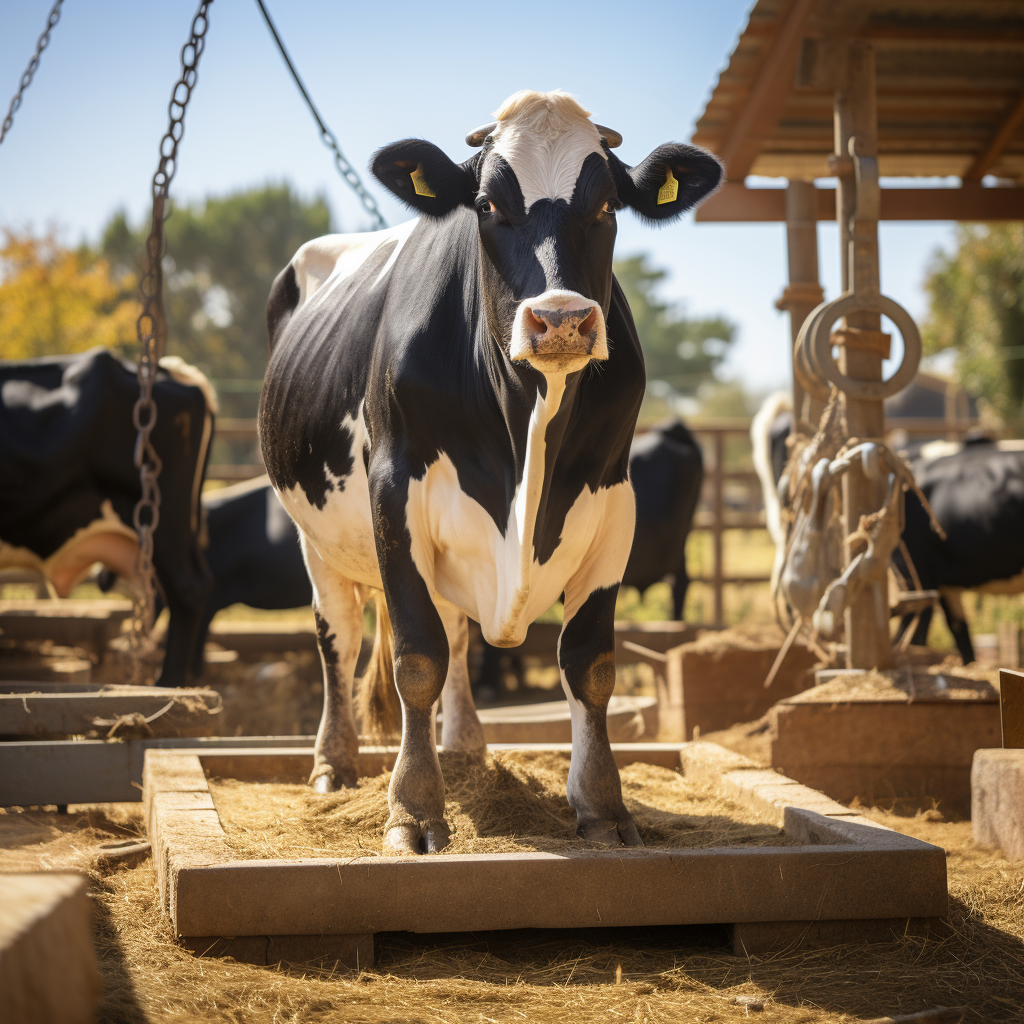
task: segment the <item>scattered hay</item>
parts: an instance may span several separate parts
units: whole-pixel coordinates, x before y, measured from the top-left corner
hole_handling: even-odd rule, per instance
[[[485,763],[462,753],[442,752],[441,758],[446,787],[446,815],[453,837],[445,853],[559,852],[597,847],[575,837],[575,813],[566,802],[565,789],[569,766],[568,756],[555,753],[531,754],[510,751],[488,756]],[[209,785],[226,832],[228,846],[246,858],[353,857],[378,855],[388,811],[387,796],[390,772],[361,780],[358,788],[329,795],[315,794],[308,786],[216,780]],[[633,764],[621,770],[624,800],[646,845],[655,848],[706,848],[746,845],[790,845],[790,841],[768,817],[723,797],[711,781],[683,777],[676,771],[646,764]]]
[[[200,1024],[296,1022],[300,1024],[455,1024],[459,1022],[553,1022],[603,1019],[652,1024],[749,1021],[738,996],[753,996],[765,1002],[764,1020],[786,1024],[850,1024],[868,1017],[914,1012],[939,1005],[964,1007],[970,1024],[1020,1021],[1024,990],[1024,865],[1005,862],[998,852],[973,844],[969,823],[947,823],[934,811],[908,818],[877,810],[864,812],[885,825],[947,848],[951,895],[950,934],[946,939],[898,938],[889,943],[787,952],[763,958],[735,957],[724,949],[724,933],[672,928],[500,933],[444,936],[380,935],[377,962],[371,971],[345,971],[331,961],[266,967],[195,957],[177,944],[160,907],[151,863],[91,875],[98,910],[97,945],[105,990],[97,1019],[112,1024],[155,1022]],[[102,840],[121,838],[124,825],[111,822],[107,832],[96,808],[66,815],[32,811],[24,817],[40,833],[68,837],[67,824],[74,821],[96,834],[75,839],[83,851]],[[124,813],[125,824],[138,817],[137,805]],[[34,850],[48,848],[25,834]]]
[[[780,647],[785,639],[785,634],[778,625],[749,625],[737,626],[722,630],[703,630],[692,644],[692,649],[707,654],[739,650],[760,651],[767,647]]]
[[[977,670],[970,677],[964,674],[967,670],[958,666],[952,672],[940,666],[934,666],[925,671],[899,670],[889,675],[873,669],[862,672],[842,675],[786,699],[788,703],[843,703],[853,701],[912,703],[916,701],[962,700],[983,700],[990,701],[998,699],[998,690],[993,687],[986,674]]]

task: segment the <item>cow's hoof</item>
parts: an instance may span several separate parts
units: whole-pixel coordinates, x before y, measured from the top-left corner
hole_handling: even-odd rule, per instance
[[[587,841],[610,847],[624,845],[630,847],[643,847],[644,845],[631,818],[618,823],[607,820],[596,820],[580,823],[577,828],[577,835]]]
[[[437,853],[449,844],[450,830],[446,822],[440,820],[427,822],[423,827],[411,822],[393,826],[386,830],[384,841],[384,853],[392,855],[401,855],[429,853]]]
[[[353,788],[357,786],[358,780],[356,772],[352,770],[343,770],[337,771],[329,766],[324,765],[315,770],[309,781],[314,791],[321,794],[329,794],[344,788]]]

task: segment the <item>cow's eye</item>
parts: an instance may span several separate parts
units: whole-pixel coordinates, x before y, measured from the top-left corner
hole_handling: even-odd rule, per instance
[[[482,213],[493,214],[497,212],[495,205],[490,200],[482,200],[479,205],[479,208]]]
[[[620,207],[618,201],[614,199],[609,199],[603,204],[601,212],[606,214],[609,213],[613,213]]]

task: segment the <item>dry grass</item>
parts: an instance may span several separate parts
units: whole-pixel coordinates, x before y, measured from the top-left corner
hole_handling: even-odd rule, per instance
[[[441,755],[446,788],[446,816],[453,838],[445,853],[558,852],[597,847],[575,837],[575,815],[565,799],[569,757],[553,753],[530,755],[511,751],[488,756],[485,764],[466,755],[448,752]],[[387,795],[390,772],[361,780],[358,788],[324,796],[299,785],[215,781],[210,785],[230,846],[246,858],[353,857],[378,855],[388,814]],[[677,770],[635,763],[621,770],[624,800],[646,845],[655,848],[707,848],[747,845],[789,845],[789,840],[767,817],[723,797],[709,781],[683,777]]]
[[[947,848],[951,898],[950,935],[945,939],[898,938],[883,944],[787,952],[763,958],[734,957],[725,949],[723,932],[665,928],[435,936],[379,935],[375,969],[360,973],[345,971],[328,962],[261,968],[224,960],[198,959],[176,944],[159,906],[151,863],[92,876],[98,909],[97,940],[106,990],[99,1020],[113,1024],[160,1022],[275,1024],[343,1021],[364,1024],[437,1024],[611,1020],[652,1024],[747,1020],[746,1008],[734,1001],[739,994],[764,999],[764,1021],[839,1024],[939,1005],[963,1006],[971,1023],[1021,1021],[1024,991],[1024,865],[1011,865],[996,852],[973,844],[968,823],[946,824],[935,811],[908,818],[870,809],[875,820]],[[74,845],[82,868],[88,869],[91,852],[100,841],[122,838],[138,820],[138,807],[124,806],[68,815],[34,812],[19,817],[17,837],[8,827],[13,814],[0,817],[0,869],[10,870],[10,856],[42,866],[72,868],[64,854]]]

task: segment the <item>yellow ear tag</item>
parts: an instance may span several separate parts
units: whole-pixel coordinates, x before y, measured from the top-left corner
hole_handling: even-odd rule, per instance
[[[657,200],[657,205],[661,205],[675,201],[678,196],[679,183],[673,175],[671,168],[667,168],[667,176],[665,182],[658,191]]]
[[[427,183],[423,175],[422,169],[422,165],[418,164],[415,170],[409,174],[414,187],[415,194],[427,197],[436,198],[436,194]]]

